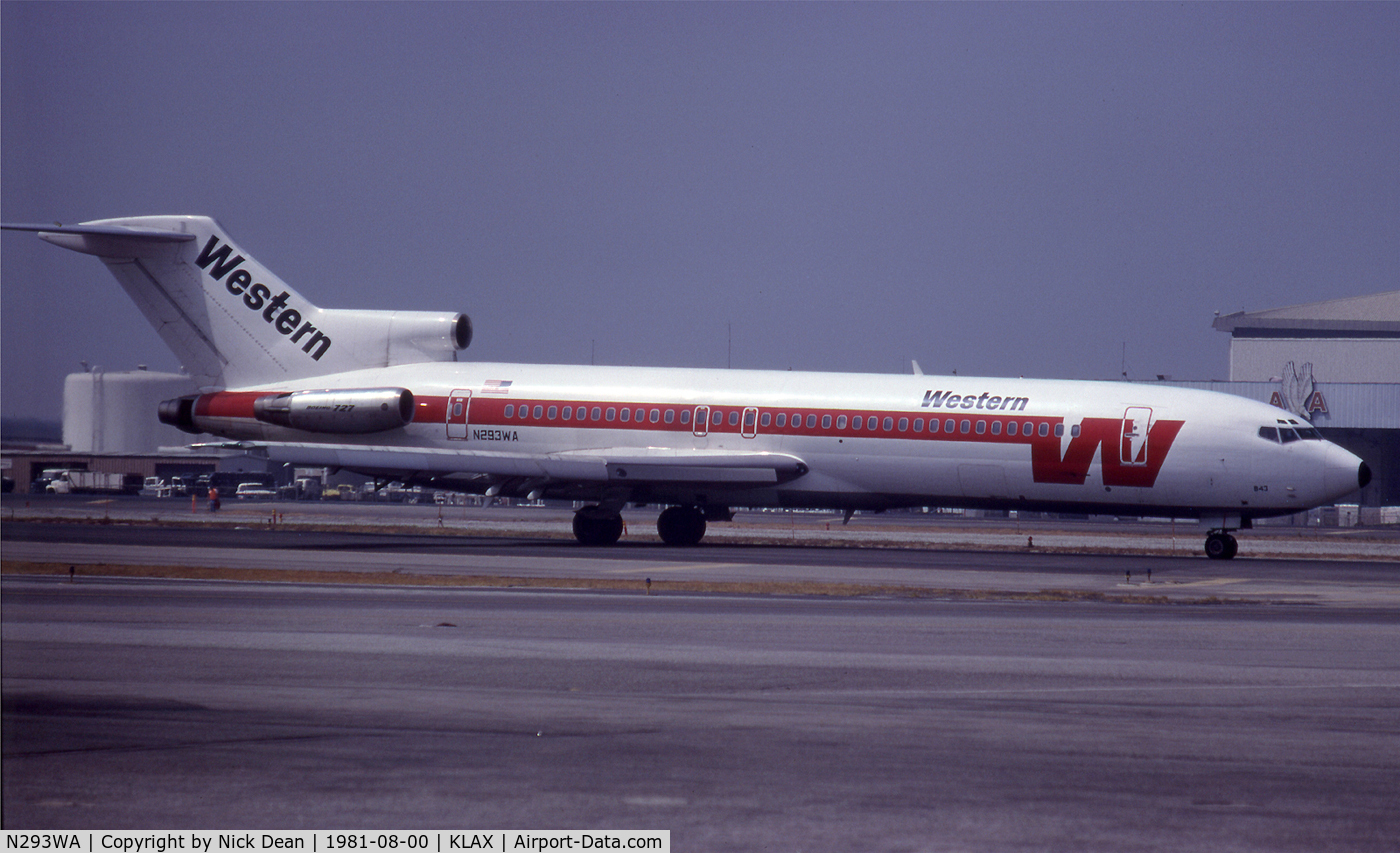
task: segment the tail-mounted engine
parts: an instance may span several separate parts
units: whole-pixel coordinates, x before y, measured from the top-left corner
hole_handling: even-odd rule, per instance
[[[349,347],[357,367],[364,368],[441,361],[456,361],[457,353],[470,345],[473,332],[471,320],[466,314],[422,311],[389,311],[346,309],[321,309],[320,320],[327,327],[347,330],[337,338],[336,346],[343,344]]]
[[[341,434],[360,434],[380,432],[403,427],[412,421],[414,409],[414,396],[409,390],[400,388],[385,389],[301,391],[259,397],[253,404],[253,417],[262,422],[310,432]]]
[[[189,433],[209,433],[237,438],[262,438],[266,432],[264,424],[307,432],[352,435],[382,432],[403,427],[412,422],[415,406],[413,392],[403,388],[379,388],[375,389],[344,389],[265,393],[253,392],[219,392],[164,401],[159,408],[159,420]]]

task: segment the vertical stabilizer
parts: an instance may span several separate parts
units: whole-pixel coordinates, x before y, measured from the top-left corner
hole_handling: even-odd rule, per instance
[[[12,229],[36,231],[42,239],[68,249],[100,257],[201,389],[271,384],[352,370],[401,363],[449,360],[470,341],[470,322],[465,315],[425,312],[352,311],[317,308],[241,249],[212,218],[199,216],[156,216],[100,220],[69,226],[5,225]]]

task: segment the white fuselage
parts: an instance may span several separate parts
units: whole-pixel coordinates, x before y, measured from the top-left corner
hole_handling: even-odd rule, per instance
[[[869,508],[916,505],[1035,508],[1090,512],[1247,518],[1297,512],[1356,490],[1359,460],[1276,408],[1229,395],[1168,387],[1108,382],[726,370],[452,363],[436,363],[347,372],[296,384],[248,388],[249,396],[298,389],[408,388],[416,401],[413,423],[387,434],[316,436],[242,417],[201,420],[200,426],[227,436],[288,444],[275,458],[369,470],[405,469],[404,450],[430,451],[422,479],[451,484],[451,455],[500,457],[497,468],[463,460],[458,486],[484,489],[516,477],[522,487],[552,495],[548,465],[511,468],[505,460],[627,456],[627,451],[784,454],[800,459],[806,470],[796,477],[764,485],[634,483],[630,500],[672,503]],[[567,494],[586,500],[627,483],[623,477],[596,477],[597,495],[574,484]],[[1285,442],[1261,437],[1260,428],[1308,431],[1310,438]]]

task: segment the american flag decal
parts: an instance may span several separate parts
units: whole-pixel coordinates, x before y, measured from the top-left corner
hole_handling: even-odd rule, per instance
[[[490,394],[508,394],[513,381],[509,380],[486,380],[483,387],[482,392]]]

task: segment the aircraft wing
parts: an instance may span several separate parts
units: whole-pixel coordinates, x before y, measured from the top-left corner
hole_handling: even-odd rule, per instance
[[[789,454],[756,451],[692,450],[661,448],[601,448],[545,454],[530,454],[495,451],[342,444],[278,442],[258,445],[275,461],[379,473],[400,472],[405,478],[415,476],[483,475],[500,478],[528,478],[535,481],[607,485],[676,485],[742,488],[770,486],[804,475],[809,469],[801,459]]]

